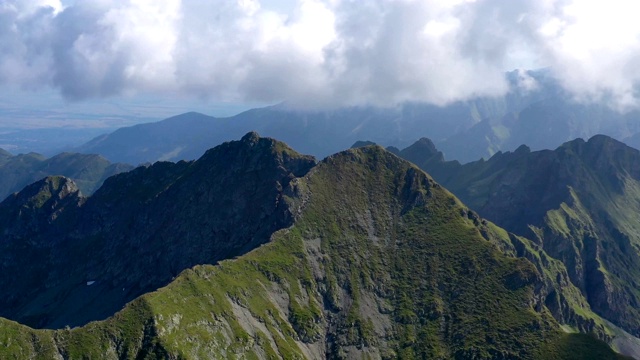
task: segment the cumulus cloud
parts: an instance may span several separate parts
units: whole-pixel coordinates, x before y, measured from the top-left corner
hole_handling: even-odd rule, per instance
[[[235,0],[208,1],[190,0],[105,0],[66,2],[55,0],[5,0],[0,6],[0,82],[29,88],[54,87],[71,100],[141,93],[182,93],[204,98],[229,101],[287,102],[304,106],[324,106],[366,104],[390,105],[405,101],[421,101],[443,104],[476,96],[494,96],[510,91],[503,72],[516,67],[549,66],[561,84],[581,100],[607,101],[621,108],[636,107],[640,99],[640,23],[634,20],[634,2],[619,0],[605,2],[570,0],[421,0],[293,0],[284,8],[281,1]],[[522,86],[529,90],[537,86],[531,78],[523,77]]]

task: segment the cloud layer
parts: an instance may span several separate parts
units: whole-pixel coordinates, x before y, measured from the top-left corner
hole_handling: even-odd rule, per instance
[[[632,1],[530,0],[507,1],[499,0],[370,0],[298,0],[284,5],[283,1],[230,0],[212,1],[188,0],[99,0],[68,3],[57,0],[6,0],[0,3],[0,83],[30,88],[53,87],[71,100],[145,93],[180,93],[222,101],[288,102],[305,106],[326,106],[364,104],[389,105],[405,101],[421,101],[443,104],[480,95],[498,95],[508,91],[503,72],[518,67],[549,66],[562,85],[582,100],[605,100],[621,108],[637,107],[640,101],[640,23],[634,18],[638,11]]]

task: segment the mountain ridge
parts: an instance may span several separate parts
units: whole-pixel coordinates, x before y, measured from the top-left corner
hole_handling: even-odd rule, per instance
[[[298,176],[315,163],[314,159],[297,154],[284,145],[249,134],[240,141],[221,145],[215,151],[206,153],[200,162],[158,163],[109,178],[93,196],[79,200],[75,211],[65,218],[55,219],[34,230],[32,242],[57,244],[50,247],[24,249],[32,252],[11,263],[11,269],[23,269],[22,281],[9,276],[11,271],[0,277],[0,286],[11,289],[15,296],[3,300],[2,315],[12,312],[17,320],[39,327],[73,326],[105,317],[135,297],[163,285],[183,269],[201,263],[209,263],[240,254],[267,240],[272,231],[291,222],[286,203],[282,201],[282,192],[289,180],[288,169]],[[6,236],[3,244],[8,257],[14,246],[20,247],[21,237]],[[262,173],[263,179],[252,179],[251,171]],[[68,267],[69,256],[74,256],[75,267]],[[157,268],[153,273],[147,273],[146,267]],[[48,178],[40,182],[46,183],[60,178]],[[182,246],[176,239],[189,239]],[[18,295],[28,301],[13,301]],[[29,215],[22,210],[18,213],[23,218]],[[5,200],[0,206],[11,207]],[[91,281],[96,282],[89,286],[83,285]],[[44,197],[54,195],[44,192]],[[38,258],[37,265],[30,264]],[[24,197],[20,192],[15,197]]]
[[[278,165],[272,176],[265,176],[267,189],[275,186],[288,210],[289,225],[268,229],[269,240],[234,260],[223,260],[219,265],[197,265],[182,271],[165,287],[137,298],[111,318],[72,329],[34,330],[3,320],[0,354],[72,358],[103,356],[114,358],[199,358],[245,356],[261,358],[387,357],[568,358],[572,355],[600,358],[618,358],[606,345],[588,336],[564,333],[540,295],[546,281],[553,281],[549,266],[535,264],[506,248],[515,248],[514,237],[477,216],[420,169],[377,146],[340,152],[318,163],[291,150],[286,145],[249,133],[240,141],[224,144],[204,154],[205,162],[160,163],[110,178],[94,196],[97,205],[114,184],[131,184],[139,204],[153,203],[159,191],[174,200],[197,179],[210,179],[206,189],[219,182],[210,175],[222,173],[214,163],[246,171],[253,166],[264,166],[256,174],[268,174],[272,168],[263,156]],[[91,217],[105,218],[105,210],[118,204],[91,207],[92,196],[79,208]],[[242,195],[251,201],[248,215],[265,202]],[[232,187],[226,185],[213,192],[217,195],[233,193]],[[149,192],[135,185],[141,180],[151,181]],[[219,201],[219,197],[200,195],[205,203]],[[117,223],[101,221],[112,234]],[[225,184],[236,184],[245,177],[234,176]],[[98,286],[101,280],[91,278],[86,287]],[[273,191],[260,190],[254,194],[267,193],[265,199],[272,198]],[[193,212],[175,224],[193,219]],[[250,181],[242,189],[257,189]],[[153,214],[133,207],[136,214]],[[291,173],[281,163],[291,164]],[[58,188],[67,181],[60,177]],[[187,185],[167,187],[166,183]],[[136,274],[130,266],[125,272]],[[264,210],[257,210],[260,219]]]
[[[346,148],[358,140],[363,139],[398,148],[405,148],[421,137],[429,137],[446,158],[464,163],[474,161],[481,157],[487,159],[499,151],[513,151],[522,144],[527,144],[532,150],[553,149],[567,141],[580,137],[587,138],[600,133],[625,141],[632,145],[637,144],[640,111],[619,112],[604,102],[596,103],[580,102],[561,88],[548,69],[522,71],[518,70],[504,74],[510,89],[504,96],[474,98],[441,106],[418,103],[404,103],[392,108],[379,108],[372,106],[355,107],[326,110],[301,110],[282,104],[249,110],[228,118],[217,118],[195,113],[186,113],[154,123],[140,124],[103,135],[75,149],[79,152],[97,152],[111,160],[135,164],[165,160],[175,161],[196,159],[207,149],[226,141],[239,138],[248,131],[255,130],[262,134],[283,140],[294,148],[321,158]],[[536,86],[522,86],[522,81],[530,82]]]
[[[584,295],[594,312],[637,337],[638,335],[636,303],[637,284],[634,280],[637,270],[638,244],[637,234],[640,170],[640,152],[604,135],[595,135],[587,141],[580,139],[568,142],[553,150],[532,151],[524,145],[513,152],[498,153],[488,160],[481,160],[462,165],[457,162],[432,162],[423,166],[441,183],[482,216],[512,232],[529,238],[553,258],[562,261],[566,266],[570,280]],[[432,154],[426,151],[423,158],[429,158]]]

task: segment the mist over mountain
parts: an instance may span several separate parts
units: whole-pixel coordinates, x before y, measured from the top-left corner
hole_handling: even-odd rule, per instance
[[[416,134],[428,133],[433,138],[444,139],[472,126],[485,118],[501,116],[510,111],[515,111],[538,98],[540,94],[532,94],[518,90],[519,79],[517,75],[513,80],[514,93],[504,98],[479,98],[442,107],[423,103],[410,103],[390,108],[366,107],[339,108],[331,110],[297,110],[285,104],[250,110],[228,118],[215,118],[196,113],[186,113],[155,123],[142,124],[120,129],[112,133],[100,136],[73,150],[86,153],[98,153],[113,161],[121,161],[135,164],[160,160],[196,159],[208,148],[241,136],[248,131],[256,130],[265,135],[279,138],[304,152],[323,157],[348,147],[356,140],[366,138],[381,143],[405,146],[415,140]]]
[[[456,134],[438,144],[448,159],[466,162],[476,160],[481,156],[487,159],[498,151],[512,151],[522,144],[527,144],[532,150],[553,149],[565,142],[577,138],[587,138],[599,134],[604,134],[626,142],[630,145],[639,145],[633,141],[640,129],[640,111],[620,112],[605,105],[592,103],[578,103],[565,96],[551,96],[530,105],[518,112],[511,112],[499,118],[487,118],[462,132]]]
[[[125,101],[129,96],[155,94],[171,102],[180,101],[179,97],[201,98],[217,101],[270,103],[288,101],[300,107],[391,105],[407,102],[427,102],[441,105],[474,98],[504,95],[509,89],[502,72],[515,68],[549,67],[563,89],[580,98],[606,102],[616,107],[637,109],[639,97],[636,90],[640,79],[637,56],[640,27],[633,15],[638,10],[633,2],[618,0],[608,3],[561,0],[517,2],[479,1],[414,2],[375,0],[367,3],[343,1],[226,1],[223,6],[187,0],[154,4],[108,0],[93,2],[62,0],[12,1],[3,8],[0,43],[4,50],[0,82],[21,89],[47,89],[57,92],[68,101],[117,98]]]
[[[640,111],[619,112],[604,102],[579,102],[569,93],[563,90],[547,69],[533,71],[514,71],[506,74],[511,91],[500,97],[481,97],[440,107],[421,103],[408,103],[392,108],[364,107],[340,108],[332,110],[297,110],[285,104],[250,110],[228,118],[215,118],[197,113],[186,113],[155,123],[148,123],[120,129],[112,133],[100,136],[73,150],[79,152],[100,154],[113,161],[136,164],[161,160],[189,160],[197,158],[208,148],[241,136],[248,131],[256,130],[265,135],[279,138],[303,152],[323,157],[348,147],[357,140],[366,139],[383,145],[404,148],[420,137],[431,138],[447,159],[467,162],[489,157],[499,151],[513,151],[523,142],[535,150],[554,148],[565,142],[578,137],[588,137],[602,133],[618,139],[629,139],[640,130]]]

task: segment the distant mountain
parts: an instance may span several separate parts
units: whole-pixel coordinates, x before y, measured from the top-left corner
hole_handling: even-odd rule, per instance
[[[267,136],[279,138],[303,152],[323,157],[346,148],[358,140],[367,139],[376,143],[401,148],[408,146],[417,138],[430,137],[447,159],[468,162],[483,157],[487,159],[498,151],[513,151],[521,144],[528,144],[533,150],[552,149],[567,141],[580,137],[587,138],[597,134],[605,134],[640,146],[640,142],[633,140],[634,134],[640,133],[640,111],[619,112],[602,103],[579,103],[553,79],[549,71],[544,69],[533,71],[514,71],[506,74],[511,89],[505,96],[490,98],[477,98],[440,107],[421,103],[407,103],[394,108],[358,107],[319,111],[291,109],[285,104],[250,110],[229,118],[215,118],[196,113],[186,113],[155,123],[148,123],[120,129],[112,133],[100,136],[73,150],[84,153],[98,153],[113,161],[136,164],[161,160],[188,160],[198,158],[207,149],[223,142],[240,137],[246,132],[255,130]]]
[[[73,150],[82,153],[95,153],[100,154],[112,161],[140,164],[149,162],[173,160],[190,160],[198,158],[209,148],[232,138],[237,138],[243,134],[225,134],[230,129],[222,127],[218,119],[198,113],[191,112],[180,115],[155,123],[146,123],[118,129],[112,133],[101,135]]]
[[[514,91],[505,97],[493,98],[479,98],[463,102],[457,102],[444,107],[418,103],[409,103],[393,108],[358,107],[319,111],[307,111],[291,109],[285,104],[250,110],[229,118],[215,118],[197,113],[186,113],[154,123],[141,124],[119,129],[109,134],[102,135],[73,150],[84,153],[98,153],[113,161],[136,164],[161,160],[189,160],[197,158],[207,149],[223,142],[240,137],[248,131],[257,131],[264,135],[279,138],[303,152],[322,157],[344,149],[359,139],[369,139],[381,144],[403,147],[408,145],[418,136],[426,136],[441,141],[469,128],[487,118],[499,118],[513,111],[517,111],[540,98],[540,94],[520,91],[514,82]]]
[[[438,146],[445,154],[447,158],[467,162],[476,160],[481,157],[487,158],[499,151],[512,151],[522,144],[526,144],[534,150],[553,149],[565,142],[577,138],[588,138],[597,134],[605,134],[620,140],[632,139],[631,135],[640,131],[640,110],[622,113],[601,104],[583,104],[575,102],[568,95],[562,94],[555,97],[549,97],[531,104],[518,112],[512,112],[498,118],[487,118],[467,129],[439,142]],[[634,145],[632,140],[628,145]]]
[[[115,313],[105,321],[92,322],[78,328],[52,331],[36,330],[0,318],[0,357],[5,358],[263,358],[379,358],[622,359],[593,335],[609,341],[613,338],[570,281],[564,266],[527,239],[510,234],[476,215],[424,172],[380,147],[372,146],[340,152],[316,164],[312,157],[300,155],[283,143],[251,133],[236,141],[217,146],[195,162],[160,163],[111,177],[91,198],[80,197],[72,181],[61,177],[48,177],[0,203],[0,231],[6,235],[0,246],[0,284],[3,315],[40,326],[60,328],[65,324],[77,324]],[[126,300],[150,291],[118,311]]]
[[[392,146],[387,147],[386,150],[396,155],[417,165],[423,169],[431,168],[433,163],[439,170],[444,165],[449,163],[445,162],[443,153],[439,151],[431,140],[427,138],[421,138],[413,144],[402,150]],[[378,145],[374,142],[370,141],[356,141],[351,147],[353,149],[374,145]],[[456,166],[460,164],[455,161]]]
[[[62,175],[73,179],[82,192],[88,195],[98,188],[106,178],[118,173],[131,170],[133,166],[120,163],[112,163],[98,155],[90,155],[74,153],[62,153],[50,158],[34,153],[22,154],[14,156],[5,150],[0,149],[0,199],[4,199],[10,194],[20,190],[27,185],[50,175]]]
[[[98,127],[94,128],[90,127],[85,128],[53,127],[19,129],[8,127],[4,124],[0,124],[0,147],[15,154],[35,152],[48,156],[52,156],[62,152],[69,151],[70,149],[88,141],[99,135],[114,131],[117,127],[113,127],[106,128]],[[44,114],[38,114],[33,117],[43,119],[41,123],[33,124],[31,126],[56,126],[48,123],[46,121],[52,119]],[[0,116],[5,119],[5,115],[10,118],[12,115],[4,114],[0,108]],[[87,124],[91,124],[91,120],[83,119]],[[58,124],[64,120],[59,119]],[[30,123],[28,120],[24,123]],[[121,122],[126,123],[130,124],[130,122]]]
[[[364,136],[376,139],[381,142],[403,145],[408,144],[415,132],[427,123],[431,123],[432,133],[439,127],[433,124],[444,118],[451,119],[439,125],[443,132],[453,132],[447,129],[450,123],[461,122],[461,127],[467,127],[474,123],[471,109],[467,109],[466,119],[463,115],[450,114],[442,117],[432,117],[431,120],[423,119],[425,112],[440,110],[434,107],[407,106],[399,109],[356,108],[319,112],[309,112],[289,110],[283,105],[247,111],[230,118],[215,118],[196,113],[187,113],[155,123],[142,124],[126,128],[122,128],[112,133],[100,136],[73,150],[84,153],[98,153],[113,161],[126,162],[135,164],[163,160],[188,160],[198,158],[208,148],[241,136],[248,131],[255,130],[267,135],[280,138],[307,153],[322,157],[346,148],[357,139]],[[454,112],[463,112],[460,108]],[[458,116],[457,120],[450,117]]]
[[[640,302],[640,182],[640,152],[604,135],[597,135],[586,141],[580,139],[569,141],[556,149],[532,152],[527,146],[521,146],[514,152],[499,152],[488,160],[481,160],[462,165],[457,162],[430,162],[423,168],[478,213],[509,231],[529,238],[549,255],[565,264],[571,281],[587,299],[593,311],[634,335],[640,336],[640,313],[637,306]],[[433,151],[424,151],[421,159],[430,159]]]

